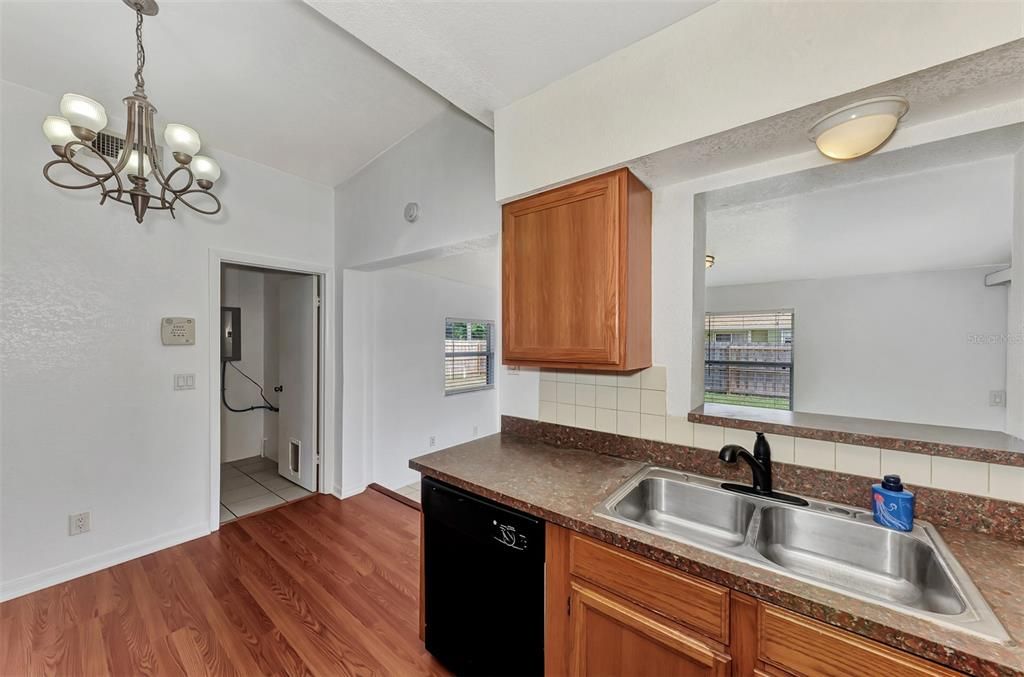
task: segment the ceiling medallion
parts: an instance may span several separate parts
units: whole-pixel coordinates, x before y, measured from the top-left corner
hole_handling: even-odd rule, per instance
[[[123,147],[113,163],[90,145],[107,123],[107,117],[103,106],[90,98],[72,93],[65,94],[59,103],[62,117],[50,116],[43,121],[43,130],[57,158],[43,167],[44,177],[58,187],[77,190],[98,187],[101,193],[100,205],[108,199],[132,206],[138,223],[142,223],[147,210],[168,210],[172,216],[178,203],[202,214],[212,215],[221,211],[221,203],[210,190],[220,175],[220,168],[212,158],[196,154],[200,148],[200,137],[194,129],[181,124],[167,124],[163,138],[177,165],[168,174],[164,173],[155,138],[154,116],[156,109],[146,96],[143,74],[145,51],[142,40],[143,16],[155,16],[159,10],[156,0],[124,0],[136,13],[137,68],[135,72],[136,87],[132,95],[125,98],[127,124]],[[49,173],[56,166],[69,166],[91,180],[81,185],[69,185],[53,179]],[[146,188],[150,180],[154,181],[159,192],[151,193]],[[177,187],[171,185],[177,179]]]

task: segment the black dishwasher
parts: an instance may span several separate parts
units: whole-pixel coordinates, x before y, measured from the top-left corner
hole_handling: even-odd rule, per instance
[[[523,676],[543,674],[545,525],[543,521],[429,478],[423,478],[422,500],[424,518],[424,552],[425,642],[427,650],[456,675]]]

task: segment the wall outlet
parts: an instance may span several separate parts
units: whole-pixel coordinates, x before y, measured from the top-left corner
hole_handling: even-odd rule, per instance
[[[429,439],[429,447],[433,448],[435,446],[436,442],[436,437],[434,436],[430,436]]]
[[[1002,407],[1006,406],[1006,390],[994,390],[989,392],[989,405],[995,407]]]
[[[73,536],[90,531],[90,512],[85,512],[83,513],[73,514],[69,515],[69,535]]]

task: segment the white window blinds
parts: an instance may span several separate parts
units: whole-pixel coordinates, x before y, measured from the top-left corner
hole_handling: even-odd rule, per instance
[[[487,321],[454,319],[448,317],[445,324],[445,348],[444,363],[446,395],[483,389],[493,387],[494,362],[493,339],[493,323]]]

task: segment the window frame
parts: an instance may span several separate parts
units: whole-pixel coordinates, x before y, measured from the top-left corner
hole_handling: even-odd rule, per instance
[[[494,337],[495,322],[491,320],[474,319],[459,317],[446,317],[444,321],[442,372],[442,387],[445,397],[487,390],[495,389],[495,360]],[[455,359],[459,357],[486,357],[486,383],[467,387],[449,389],[447,382],[447,367],[449,359]],[[448,326],[453,323],[460,323],[484,325],[487,327],[487,351],[466,351],[448,352],[446,343],[448,339]]]

